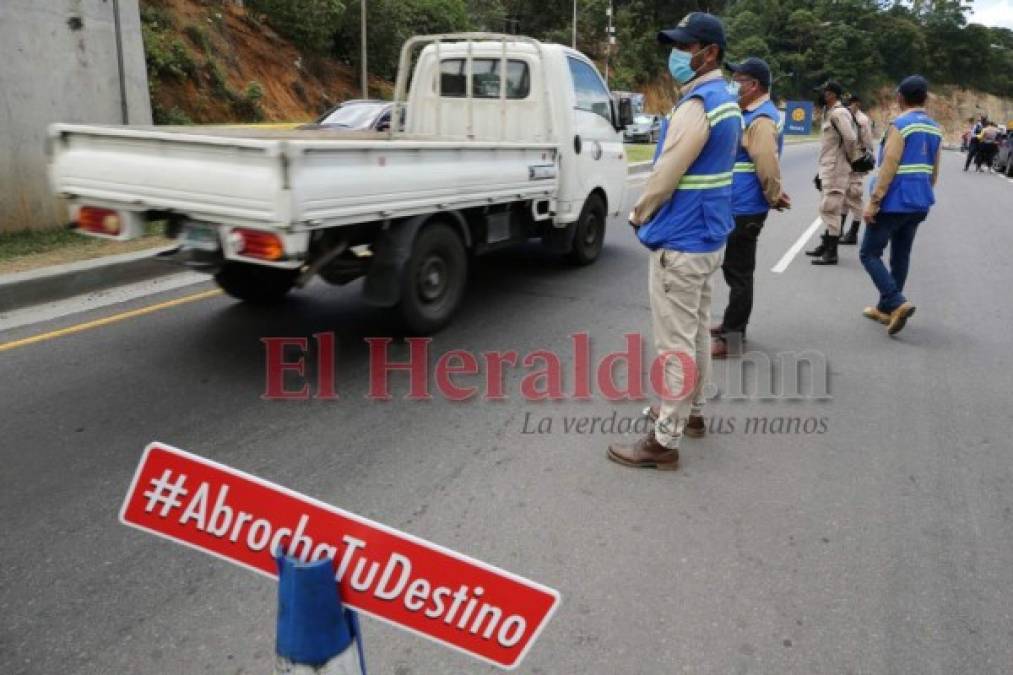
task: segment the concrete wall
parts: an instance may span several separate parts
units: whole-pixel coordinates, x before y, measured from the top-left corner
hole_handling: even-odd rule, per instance
[[[63,224],[67,217],[62,205],[50,195],[46,175],[45,141],[47,124],[58,122],[151,124],[151,113],[137,0],[0,0],[0,232]],[[127,120],[123,114],[114,16],[117,3],[119,7]]]

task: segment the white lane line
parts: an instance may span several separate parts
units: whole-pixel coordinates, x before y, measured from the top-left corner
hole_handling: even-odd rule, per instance
[[[772,272],[780,274],[786,270],[793,260],[820,226],[822,222],[821,218],[817,218],[794,243],[771,270]]]
[[[126,284],[40,305],[16,309],[0,313],[0,331],[8,330],[51,320],[78,313],[110,306],[155,294],[209,281],[211,277],[201,273],[190,271],[186,271],[148,280]]]

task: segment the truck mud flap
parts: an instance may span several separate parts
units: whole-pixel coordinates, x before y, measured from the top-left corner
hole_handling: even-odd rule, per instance
[[[364,281],[362,296],[364,301],[371,306],[388,308],[396,306],[400,302],[402,270],[410,257],[417,234],[423,225],[435,220],[452,224],[458,228],[466,247],[470,247],[471,243],[466,223],[461,215],[455,212],[445,212],[436,214],[424,214],[394,223],[382,231],[373,244],[373,259]]]
[[[564,254],[572,251],[574,235],[576,228],[576,222],[572,222],[563,227],[556,227],[548,226],[542,238],[543,243],[547,250],[554,253]]]

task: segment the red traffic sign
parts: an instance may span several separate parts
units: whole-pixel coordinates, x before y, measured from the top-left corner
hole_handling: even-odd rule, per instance
[[[560,603],[557,591],[475,559],[335,507],[235,469],[160,443],[153,443],[145,449],[120,513],[122,523],[210,554],[276,579],[275,551],[282,549],[304,561],[332,558],[343,603],[357,610],[508,670],[517,667]]]

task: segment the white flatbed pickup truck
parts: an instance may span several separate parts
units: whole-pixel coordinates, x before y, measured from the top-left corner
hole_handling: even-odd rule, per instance
[[[628,99],[612,97],[592,62],[574,49],[516,36],[474,33],[415,37],[403,45],[390,130],[383,133],[214,127],[123,127],[56,124],[49,129],[50,177],[53,191],[68,200],[76,229],[92,236],[127,239],[141,235],[147,222],[165,221],[168,234],[179,241],[172,259],[213,274],[218,284],[232,296],[254,303],[275,302],[316,276],[338,285],[365,276],[364,298],[375,306],[398,307],[408,328],[421,333],[436,331],[450,320],[465,291],[469,259],[510,244],[536,238],[579,265],[592,263],[601,253],[606,217],[622,209],[628,169],[621,134],[633,116]]]

